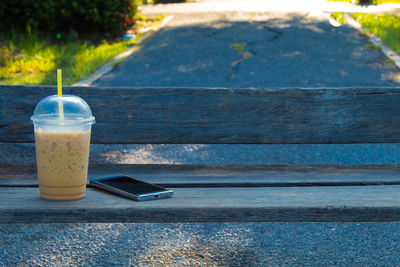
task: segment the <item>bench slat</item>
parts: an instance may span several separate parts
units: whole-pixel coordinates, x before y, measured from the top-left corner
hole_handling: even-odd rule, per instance
[[[289,88],[273,89],[235,89],[177,88],[105,88],[65,87],[63,93],[78,95],[85,99],[91,107],[97,122],[94,127],[92,139],[93,143],[180,144],[254,144],[267,143],[271,144],[364,143],[394,143],[400,141],[400,107],[400,88],[385,88],[293,89]],[[33,129],[29,119],[38,101],[48,95],[56,93],[56,87],[34,86],[0,86],[0,142],[33,142]]]
[[[285,221],[289,222],[310,221],[391,221],[400,220],[400,186],[355,186],[333,187],[291,187],[237,188],[176,188],[174,196],[169,199],[141,202],[136,202],[106,193],[96,189],[88,189],[86,197],[80,200],[67,202],[53,202],[40,199],[36,188],[0,188],[0,223],[42,223],[65,222],[71,223],[96,222],[227,222],[274,222]]]
[[[394,166],[366,166],[360,167],[306,166],[188,166],[162,165],[116,165],[103,164],[99,165],[90,165],[88,177],[93,178],[118,174],[119,173],[131,176],[154,183],[166,185],[185,187],[206,187],[242,186],[246,187],[251,186],[295,186],[318,185],[325,185],[400,184],[400,171],[398,167]],[[0,164],[0,186],[13,185],[37,185],[36,167],[32,164]]]

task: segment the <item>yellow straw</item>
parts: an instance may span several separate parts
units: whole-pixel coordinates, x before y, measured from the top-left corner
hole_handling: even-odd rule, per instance
[[[57,81],[58,97],[62,97],[62,71],[63,70],[59,69],[57,71]],[[59,116],[61,120],[65,120],[64,119],[63,102],[61,101],[58,102],[59,110]]]

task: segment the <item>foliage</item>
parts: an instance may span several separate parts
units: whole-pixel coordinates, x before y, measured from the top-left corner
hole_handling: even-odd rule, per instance
[[[151,17],[147,17],[138,15],[134,18],[137,22],[130,31],[138,37],[134,40],[124,41],[119,38],[112,41],[94,42],[74,40],[54,40],[53,36],[46,34],[34,32],[30,32],[22,33],[14,31],[10,33],[0,33],[0,84],[20,84],[24,85],[45,84],[56,84],[56,78],[55,71],[58,67],[63,69],[63,80],[64,84],[69,85],[83,78],[93,72],[112,58],[137,42],[141,37],[142,29],[153,26],[162,21],[165,15]]]
[[[55,34],[74,35],[79,35],[80,38],[92,35],[115,35],[120,33],[126,28],[132,25],[131,20],[137,11],[137,5],[135,0],[39,0],[21,0],[17,1],[13,0],[2,0],[0,3],[0,32],[5,33],[13,31],[20,31],[34,32],[38,31]]]
[[[354,19],[358,22],[371,33],[381,38],[381,40],[394,50],[400,53],[400,17],[393,15],[385,15],[369,14],[357,13],[353,15]]]
[[[160,23],[167,15],[165,14],[153,16],[146,16],[141,14],[137,14],[134,18],[135,24],[130,28],[129,32],[133,32],[137,33],[142,31],[144,29],[153,27]]]

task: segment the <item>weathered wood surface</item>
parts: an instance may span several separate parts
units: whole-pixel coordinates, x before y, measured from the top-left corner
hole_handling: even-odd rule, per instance
[[[123,174],[135,177],[142,180],[167,186],[176,187],[276,187],[298,186],[361,185],[387,185],[400,184],[400,169],[396,166],[343,166],[339,167],[327,166],[242,166],[238,165],[230,166],[207,166],[197,165],[191,166],[169,165],[118,165],[101,164],[97,165],[90,165],[88,177],[92,178],[119,174]],[[37,186],[36,166],[33,164],[0,164],[0,186],[22,186],[26,185]]]
[[[94,126],[92,139],[93,143],[169,143],[194,144],[241,143],[245,144],[276,143],[284,144],[311,143],[391,143],[400,142],[400,88],[366,88],[314,89],[234,89],[158,88],[98,88],[64,87],[64,93],[78,95],[87,101],[91,107],[97,122]],[[55,87],[33,86],[0,86],[0,142],[33,142],[33,128],[29,119],[38,101],[46,96],[56,92]]]
[[[71,223],[80,222],[264,222],[343,221],[400,221],[400,186],[345,186],[343,187],[300,187],[226,188],[175,188],[175,194],[172,198],[145,202],[136,202],[106,193],[96,189],[88,189],[86,197],[80,200],[65,202],[48,201],[40,199],[37,188],[0,188],[0,223],[42,223],[65,222]]]
[[[40,200],[36,181],[35,166],[32,164],[1,165],[0,172],[0,223],[99,222],[189,222],[230,221],[234,222],[295,221],[400,221],[400,171],[397,166],[330,167],[324,166],[315,167],[303,166],[292,167],[278,166],[223,166],[125,165],[92,165],[88,177],[96,177],[122,173],[144,180],[164,185],[175,190],[175,194],[171,199],[143,202],[136,202],[106,193],[94,188],[88,188],[86,197],[82,200],[63,202]]]

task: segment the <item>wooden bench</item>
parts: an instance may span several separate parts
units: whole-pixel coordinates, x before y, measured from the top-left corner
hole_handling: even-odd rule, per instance
[[[171,199],[142,202],[136,202],[103,192],[89,186],[85,198],[77,201],[57,202],[40,199],[37,186],[34,147],[33,126],[30,121],[35,105],[44,97],[56,92],[55,87],[37,86],[0,86],[0,223],[107,222],[226,222],[391,221],[400,221],[400,148],[397,144],[400,140],[400,88],[324,88],[308,89],[294,88],[260,89],[178,88],[105,88],[65,87],[63,93],[77,95],[88,101],[97,122],[93,127],[89,178],[122,173],[174,189],[175,193]]]

